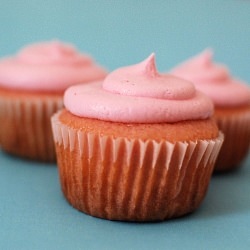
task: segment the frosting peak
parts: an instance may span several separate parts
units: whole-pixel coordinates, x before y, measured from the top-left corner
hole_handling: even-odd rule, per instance
[[[114,71],[107,76],[104,80],[103,84],[103,88],[108,91],[119,94],[134,96],[148,97],[164,99],[174,99],[179,100],[186,99],[190,98],[195,95],[195,89],[193,85],[189,82],[185,81],[181,81],[175,77],[168,75],[163,75],[158,73],[156,68],[155,61],[155,55],[151,54],[147,59],[140,63],[135,65],[121,68]]]
[[[248,87],[241,81],[236,79],[231,76],[229,71],[225,65],[219,64],[213,62],[213,50],[207,49],[197,56],[192,58],[173,69],[170,73],[176,76],[190,81],[194,83],[197,89],[203,92],[209,96],[213,101],[216,106],[235,106],[246,105],[250,104],[250,91]]]
[[[213,106],[211,101],[201,93],[196,91],[192,83],[170,75],[162,74],[158,73],[155,63],[155,57],[153,53],[144,61],[135,65],[120,68],[112,72],[101,82],[93,84],[73,86],[66,90],[64,97],[65,107],[72,113],[76,115],[81,116],[117,122],[131,123],[145,123],[174,122],[197,119],[205,119],[211,116],[213,112]]]
[[[192,81],[207,81],[218,82],[222,85],[225,81],[223,80],[229,79],[230,75],[228,70],[224,65],[220,64],[214,64],[213,61],[213,52],[211,49],[207,49],[195,57],[192,58],[186,62],[183,63],[174,69],[173,69],[171,73],[175,74],[174,75],[183,77],[188,80]]]
[[[67,64],[80,64],[91,63],[91,59],[88,56],[80,54],[75,48],[75,47],[69,44],[63,43],[60,42],[55,40],[55,41],[41,43],[37,43],[24,48],[17,54],[17,60],[18,58],[21,62],[33,64],[54,64],[58,63]]]
[[[155,77],[155,76],[159,76],[159,75],[156,68],[155,58],[155,54],[153,52],[149,57],[142,62],[138,64],[137,65],[139,69],[141,68],[145,74],[146,75],[150,77],[150,76]]]

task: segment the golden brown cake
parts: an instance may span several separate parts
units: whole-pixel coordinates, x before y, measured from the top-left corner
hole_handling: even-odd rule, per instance
[[[220,143],[218,141],[219,132],[215,122],[211,119],[195,121],[181,122],[173,124],[131,124],[102,121],[96,119],[82,118],[73,115],[64,109],[54,116],[53,120],[60,177],[63,192],[68,201],[76,208],[94,216],[116,220],[131,220],[135,221],[154,220],[162,220],[183,215],[194,211],[200,204],[206,193]]]

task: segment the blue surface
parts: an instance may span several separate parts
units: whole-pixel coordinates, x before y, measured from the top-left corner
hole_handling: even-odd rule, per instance
[[[95,1],[62,1],[50,0],[0,1],[0,56],[12,54],[27,43],[56,38],[76,44],[79,49],[93,55],[97,61],[111,70],[123,65],[133,64],[144,59],[152,52],[156,52],[158,68],[165,71],[184,59],[197,53],[208,47],[214,47],[216,60],[227,64],[234,74],[250,83],[250,1],[211,0],[207,1],[200,0],[140,1],[131,0]],[[224,175],[213,176],[208,194],[199,210],[189,216],[161,223],[131,223],[113,222],[90,217],[75,210],[66,202],[61,194],[56,166],[36,163],[22,160],[6,155],[0,151],[0,249],[111,249],[250,249],[250,155],[244,165],[239,171]]]
[[[71,207],[65,200],[61,193],[58,181],[57,168],[53,165],[37,164],[20,160],[0,153],[0,195],[1,199],[0,208],[0,249],[106,249],[225,249],[249,249],[250,243],[249,231],[250,219],[250,157],[243,168],[239,171],[224,175],[213,176],[208,193],[201,207],[194,213],[182,218],[159,223],[137,223],[115,222],[94,218],[79,212]]]

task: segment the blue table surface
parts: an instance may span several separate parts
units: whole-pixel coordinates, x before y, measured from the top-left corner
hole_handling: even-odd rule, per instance
[[[156,53],[157,65],[160,71],[167,71],[183,60],[200,52],[206,47],[214,48],[216,61],[227,64],[232,74],[250,84],[250,1],[244,0],[165,0],[145,1],[125,0],[73,1],[47,0],[17,1],[11,0],[0,2],[0,56],[2,57],[16,53],[20,47],[33,42],[57,39],[75,44],[81,50],[90,54],[110,71],[121,66],[140,62],[152,52]],[[0,151],[0,249],[134,249],[250,249],[250,154],[239,171],[213,176],[207,196],[199,209],[193,214],[177,219],[159,223],[138,223],[114,222],[91,217],[75,210],[65,200],[60,189],[56,165],[26,161],[7,155]]]

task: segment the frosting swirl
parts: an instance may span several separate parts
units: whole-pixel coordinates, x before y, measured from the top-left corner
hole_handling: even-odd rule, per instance
[[[72,113],[78,116],[83,117],[94,118],[109,121],[128,123],[170,123],[187,120],[206,119],[212,115],[213,111],[213,105],[209,98],[199,92],[194,88],[193,84],[189,82],[170,75],[159,74],[156,69],[155,64],[155,56],[153,54],[144,61],[138,64],[118,69],[109,74],[102,82],[98,82],[91,84],[79,85],[73,86],[67,89],[64,95],[64,103],[66,108]]]
[[[105,77],[106,73],[104,69],[94,63],[92,59],[89,56],[79,53],[72,45],[59,42],[60,41],[52,41],[50,42],[46,42],[33,44],[24,48],[14,57],[3,58],[0,62],[0,86],[16,89],[36,91],[34,90],[43,91],[62,91],[71,85],[81,83],[92,81],[99,80]]]
[[[216,107],[217,106],[225,107],[247,105],[250,104],[250,90],[246,84],[239,80],[232,77],[229,71],[225,65],[213,63],[213,53],[211,50],[207,49],[197,56],[185,62],[173,69],[170,73],[176,76],[190,81],[194,83],[197,89],[198,89],[210,97],[213,101]]]

